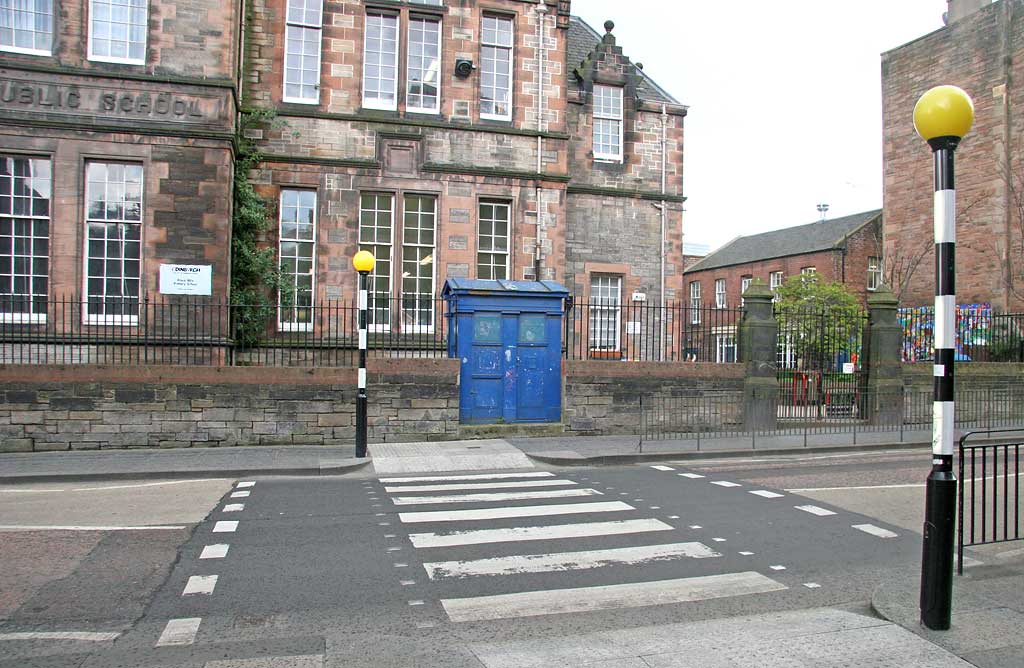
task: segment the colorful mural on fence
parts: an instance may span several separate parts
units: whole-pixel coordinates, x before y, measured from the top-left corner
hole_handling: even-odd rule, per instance
[[[991,338],[993,311],[990,303],[958,305],[956,310],[955,339],[956,361],[970,361],[975,348],[987,346]],[[918,307],[898,309],[898,320],[903,330],[902,358],[904,362],[915,362],[932,360],[934,351],[934,307]]]

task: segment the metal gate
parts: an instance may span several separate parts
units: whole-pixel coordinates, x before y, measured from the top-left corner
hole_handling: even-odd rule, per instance
[[[777,355],[779,390],[778,419],[822,421],[832,418],[855,419],[864,413],[861,409],[863,336],[867,323],[867,313],[860,309],[788,309],[777,309],[775,314],[778,325]]]

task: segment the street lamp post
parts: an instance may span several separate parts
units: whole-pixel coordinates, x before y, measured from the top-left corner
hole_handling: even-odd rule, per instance
[[[935,266],[936,270],[935,309],[934,391],[933,400],[932,470],[927,480],[920,599],[921,623],[931,630],[950,629],[952,594],[953,558],[957,480],[953,470],[955,322],[955,208],[954,151],[973,123],[974,112],[971,98],[962,90],[953,86],[938,86],[925,93],[916,104],[913,115],[916,131],[933,149],[935,183],[934,204]]]
[[[373,269],[375,265],[375,259],[372,253],[365,251],[359,251],[354,256],[352,261],[354,269],[359,273],[358,298],[358,329],[359,361],[356,406],[356,445],[355,454],[357,458],[366,457],[367,449],[367,410],[366,371],[367,327],[367,283],[368,275]]]

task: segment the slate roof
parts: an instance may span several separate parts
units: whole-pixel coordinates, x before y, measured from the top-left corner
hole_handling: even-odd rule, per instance
[[[570,72],[586,59],[601,41],[602,37],[597,31],[579,17],[571,15],[568,33],[568,68]],[[638,83],[637,92],[640,98],[646,101],[678,105],[682,104],[661,88],[645,73],[641,69],[642,80]]]
[[[839,248],[847,237],[859,228],[879,217],[883,211],[879,209],[839,218],[771,231],[755,235],[738,237],[685,270],[687,273],[788,256],[824,251]]]

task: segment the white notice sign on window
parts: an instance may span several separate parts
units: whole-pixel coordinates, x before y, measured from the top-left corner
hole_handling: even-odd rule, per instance
[[[191,295],[212,295],[212,265],[195,265],[161,264],[159,276],[159,293],[164,294]]]

